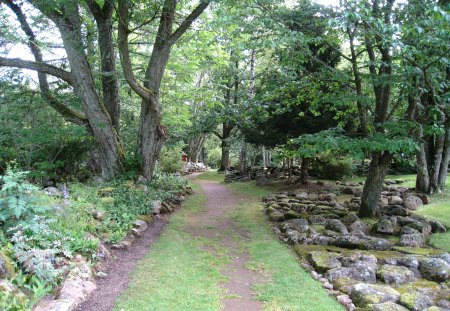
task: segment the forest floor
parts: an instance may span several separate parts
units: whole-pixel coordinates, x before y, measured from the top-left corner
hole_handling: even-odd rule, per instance
[[[96,304],[81,310],[111,310],[114,304],[114,310],[132,311],[137,310],[260,310],[343,310],[340,305],[323,290],[319,282],[312,279],[308,273],[301,268],[297,255],[286,245],[277,240],[266,221],[260,201],[261,196],[274,190],[256,187],[252,183],[227,185],[222,184],[223,175],[211,172],[200,175],[192,184],[195,194],[189,198],[183,207],[170,217],[169,222],[160,237],[150,248],[146,256],[135,264],[130,276],[127,271],[122,271],[122,279],[129,280],[128,287],[116,300],[108,294],[101,298],[102,288],[95,296]],[[104,299],[105,308],[100,308]]]

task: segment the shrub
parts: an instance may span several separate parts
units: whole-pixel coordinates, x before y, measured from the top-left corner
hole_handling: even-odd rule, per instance
[[[181,159],[182,152],[182,148],[180,146],[176,145],[174,146],[168,147],[164,146],[161,151],[160,159],[158,164],[161,171],[165,173],[174,173],[180,171],[181,171],[182,167],[183,167],[183,163]]]
[[[29,172],[16,171],[11,165],[8,165],[4,176],[0,176],[0,180],[3,184],[0,193],[0,224],[7,228],[23,224],[28,224],[33,223],[35,215],[45,212],[47,209],[36,204],[36,198],[32,195],[37,189],[36,187],[26,182],[25,178]]]
[[[325,179],[338,180],[342,179],[346,176],[352,176],[352,163],[351,159],[347,157],[326,152],[318,156],[315,161],[313,161],[310,173],[315,176],[319,178]]]

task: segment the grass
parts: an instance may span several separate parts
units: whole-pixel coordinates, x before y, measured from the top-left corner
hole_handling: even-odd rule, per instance
[[[196,179],[201,180],[213,181],[220,182],[224,182],[224,173],[219,173],[215,170],[210,170],[208,171],[203,173],[197,176]]]
[[[242,243],[244,248],[249,254],[251,259],[248,263],[248,268],[257,270],[268,277],[268,282],[254,286],[254,290],[258,293],[257,299],[265,302],[264,309],[273,311],[278,310],[345,310],[323,290],[319,282],[313,280],[307,272],[301,268],[296,254],[285,244],[275,239],[262,210],[262,206],[259,202],[260,197],[274,191],[270,187],[264,188],[257,187],[252,183],[234,183],[228,187],[241,196],[241,203],[238,209],[234,211],[232,215],[250,234],[250,239]]]
[[[133,273],[129,288],[118,298],[115,310],[139,311],[150,310],[169,310],[173,311],[182,310],[220,310],[221,306],[220,301],[223,291],[218,285],[226,279],[218,272],[227,262],[227,257],[216,254],[214,255],[206,250],[216,246],[212,242],[193,238],[185,230],[185,220],[201,212],[205,199],[198,186],[194,184],[195,195],[188,200],[183,209],[173,215],[163,235],[152,247],[151,252],[140,262]]]

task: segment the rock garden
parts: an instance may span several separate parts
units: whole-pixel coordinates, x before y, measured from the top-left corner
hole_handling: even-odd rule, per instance
[[[281,239],[292,245],[303,261],[302,266],[310,271],[312,277],[321,282],[324,288],[349,310],[450,310],[450,254],[427,245],[427,240],[433,234],[447,231],[445,227],[437,221],[431,221],[415,214],[415,210],[428,203],[428,197],[424,195],[414,194],[408,188],[399,186],[400,181],[388,181],[379,202],[379,217],[375,219],[360,219],[357,215],[361,200],[361,191],[358,184],[342,184],[338,182],[336,187],[317,190],[285,192],[264,197],[264,207],[275,232]]]

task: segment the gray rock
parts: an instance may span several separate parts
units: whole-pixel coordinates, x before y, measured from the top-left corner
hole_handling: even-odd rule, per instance
[[[450,254],[448,253],[444,253],[442,254],[430,256],[433,258],[438,258],[443,260],[449,264],[450,266]]]
[[[380,209],[381,214],[391,216],[407,216],[411,215],[411,211],[401,206],[397,205],[386,205],[388,206],[383,206],[381,210]]]
[[[33,310],[36,311],[75,311],[78,305],[77,301],[73,299],[57,299],[55,300],[48,301],[46,300],[42,300],[37,303],[38,304],[34,306]]]
[[[338,253],[322,251],[314,251],[309,254],[309,259],[311,263],[316,269],[318,272],[323,273],[331,269],[333,269],[341,267],[341,264],[339,260],[340,256]]]
[[[360,220],[359,220],[357,221],[356,221],[350,225],[349,226],[348,228],[350,232],[360,231],[368,235],[369,229],[368,225],[364,222]]]
[[[331,269],[326,273],[328,279],[333,282],[336,280],[344,278],[348,278],[353,280],[360,281],[367,283],[376,283],[376,271],[377,267],[376,263],[372,263],[359,261],[353,265],[348,267],[343,267]]]
[[[44,189],[43,192],[48,195],[53,196],[62,196],[62,193],[58,188],[54,187],[48,187]]]
[[[385,286],[373,284],[367,284],[361,283],[353,286],[351,296],[354,304],[359,307],[364,307],[370,304],[376,304],[388,302],[398,302],[400,298],[400,294],[394,289],[388,286]]]
[[[393,302],[384,302],[386,303],[375,304],[371,304],[367,305],[364,309],[366,311],[407,311],[409,310],[400,305]]]
[[[342,223],[343,223],[347,226],[349,226],[355,222],[360,220],[358,216],[355,214],[352,213],[346,216],[341,219]]]
[[[301,233],[296,230],[292,229],[287,229],[286,231],[286,235],[288,238],[288,242],[290,242],[294,244],[304,244],[307,238],[305,233]]]
[[[325,224],[326,222],[326,218],[322,216],[318,215],[310,215],[308,218],[309,223],[313,224],[314,225],[321,224]]]
[[[359,231],[355,231],[347,235],[343,235],[338,237],[334,243],[335,247],[336,246],[353,249],[374,250],[387,250],[391,248],[391,244],[388,240],[369,236],[365,235],[364,233]]]
[[[348,234],[348,231],[345,225],[340,221],[336,219],[329,219],[325,224],[325,229],[326,229],[342,234]]]
[[[161,213],[162,203],[160,200],[156,200],[156,201],[151,202],[152,213],[155,215],[157,215]]]
[[[405,226],[401,228],[400,233],[401,235],[408,234],[419,234],[419,231],[415,229],[408,226]]]
[[[57,297],[59,299],[71,299],[75,300],[78,304],[85,300],[96,287],[92,271],[90,267],[87,262],[83,262],[77,264],[69,273],[63,283]]]
[[[277,210],[276,210],[269,214],[269,218],[271,221],[280,222],[284,220],[284,213],[281,212]]]
[[[442,259],[438,258],[426,258],[420,262],[419,269],[425,279],[438,282],[444,282],[449,279],[450,275],[450,266],[447,262]]]
[[[388,203],[390,205],[401,205],[403,202],[402,198],[398,196],[391,196],[390,198],[389,196]]]
[[[447,231],[446,227],[439,222],[437,221],[430,221],[430,223],[432,230],[433,233],[443,233]]]
[[[377,274],[382,281],[387,284],[399,285],[407,282],[411,282],[414,278],[414,273],[407,268],[405,267],[396,266],[392,265],[383,265]]]
[[[427,235],[431,234],[432,230],[432,229],[431,225],[425,222],[415,221],[409,224],[408,225],[408,226],[419,231],[421,233],[425,235]]]
[[[375,232],[383,234],[392,234],[394,231],[394,225],[390,220],[386,219],[380,219],[378,223],[374,225]]]
[[[295,219],[290,222],[292,229],[302,233],[307,232],[309,229],[309,225],[307,220],[305,219]]]
[[[421,311],[433,305],[433,302],[431,298],[424,294],[417,291],[413,291],[411,292],[407,292],[402,294],[400,298],[400,303],[412,311]]]
[[[400,238],[400,242],[399,244],[403,246],[418,247],[423,247],[425,242],[424,237],[422,234],[402,234]]]
[[[419,197],[412,195],[410,195],[403,200],[403,203],[404,207],[410,210],[415,210],[423,205],[422,199],[419,198]]]

